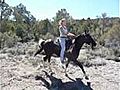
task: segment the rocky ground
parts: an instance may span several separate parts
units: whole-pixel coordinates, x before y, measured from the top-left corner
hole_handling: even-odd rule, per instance
[[[80,55],[78,59],[84,66],[86,72],[89,77],[89,80],[86,80],[80,68],[76,66],[71,63],[68,68],[67,71],[68,76],[65,76],[64,71],[64,69],[60,66],[60,62],[59,58],[55,57],[53,57],[52,56],[50,68],[47,62],[45,64],[42,60],[43,55],[38,55],[35,57],[33,57],[33,52],[37,49],[37,45],[38,44],[30,42],[32,43],[22,44],[20,43],[16,46],[12,48],[5,48],[1,50],[0,51],[0,90],[49,90],[98,90],[120,90],[120,62],[118,62],[114,61],[109,58],[107,61],[108,57],[103,56],[107,53],[102,54],[100,53],[104,53],[98,49],[99,50],[94,51],[90,54],[87,49],[82,49],[80,53]],[[120,60],[119,56],[117,60]],[[96,55],[99,51],[99,56],[98,54]]]

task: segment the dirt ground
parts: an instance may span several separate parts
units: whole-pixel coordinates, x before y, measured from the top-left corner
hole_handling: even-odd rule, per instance
[[[0,90],[49,90],[47,89],[52,90],[120,90],[120,62],[116,62],[111,60],[107,60],[98,56],[97,56],[89,61],[92,63],[93,63],[93,65],[88,67],[86,66],[84,66],[84,68],[89,78],[89,80],[86,80],[80,68],[79,67],[72,64],[70,64],[67,70],[67,72],[68,76],[65,76],[64,69],[61,67],[59,58],[55,57],[53,57],[52,56],[50,68],[49,65],[47,62],[45,63],[42,61],[43,55],[37,55],[36,57],[32,57],[34,56],[23,54],[25,55],[14,55],[10,53],[0,53]],[[85,57],[84,50],[81,50],[79,60]],[[51,71],[50,69],[51,67]]]

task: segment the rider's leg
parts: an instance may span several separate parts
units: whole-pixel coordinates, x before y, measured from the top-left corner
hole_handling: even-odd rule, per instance
[[[65,46],[65,38],[60,38],[60,43],[61,47],[60,58],[61,62],[64,62],[64,58]]]

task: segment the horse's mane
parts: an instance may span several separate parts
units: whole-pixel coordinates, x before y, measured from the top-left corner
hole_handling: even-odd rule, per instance
[[[80,33],[80,34],[76,36],[77,37],[75,38],[80,37],[85,35],[85,33]]]
[[[77,35],[74,42],[76,42],[76,41],[84,36],[84,33]]]

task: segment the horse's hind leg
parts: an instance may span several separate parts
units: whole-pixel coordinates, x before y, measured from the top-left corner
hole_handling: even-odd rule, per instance
[[[50,60],[51,59],[51,55],[49,55],[48,58],[48,62],[49,66],[48,64],[50,71],[51,72],[52,72]]]
[[[45,69],[45,62],[46,62],[48,58],[47,55],[43,57],[43,66]]]
[[[39,51],[38,49],[34,55],[35,56],[40,53],[43,49],[44,48],[40,48]]]
[[[51,55],[48,55],[48,63],[50,63]]]
[[[65,76],[69,76],[67,74],[67,69],[70,62],[70,60],[68,59],[65,70]]]
[[[44,62],[46,62],[48,58],[46,55],[45,57],[43,57]]]
[[[89,79],[88,76],[87,76],[82,64],[78,61],[76,60],[72,61],[81,68],[83,73],[84,73],[85,77],[85,79]]]

